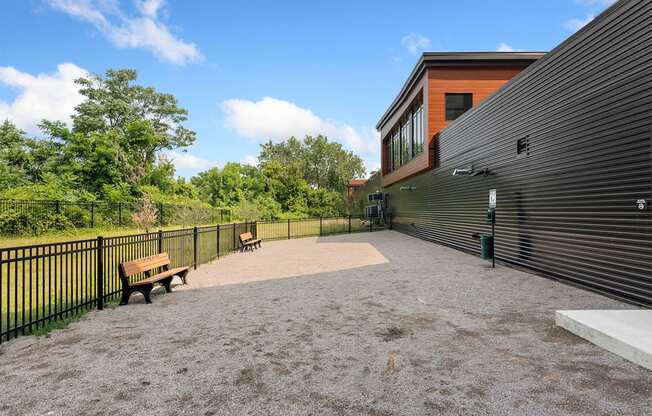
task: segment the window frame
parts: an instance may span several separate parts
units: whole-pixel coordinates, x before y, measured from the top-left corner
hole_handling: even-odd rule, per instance
[[[425,148],[424,113],[425,115],[423,98],[421,96],[420,99],[416,99],[407,109],[387,135],[386,141],[387,145],[388,160],[387,173],[395,171],[419,155],[424,152]]]
[[[444,116],[446,121],[454,121],[472,108],[473,108],[473,93],[466,93],[468,92],[461,93],[456,92],[452,93],[444,93]],[[463,106],[450,108],[448,99],[454,97],[463,97],[465,100],[464,104],[468,104],[468,107]],[[453,117],[449,117],[449,111],[455,111],[457,115]],[[470,103],[466,103],[466,99],[468,99]]]

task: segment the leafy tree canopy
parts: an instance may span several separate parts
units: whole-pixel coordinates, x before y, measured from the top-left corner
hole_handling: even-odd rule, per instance
[[[127,201],[148,196],[152,201],[188,204],[210,204],[214,206],[232,208],[241,219],[265,219],[336,215],[345,211],[345,187],[351,179],[365,175],[362,159],[323,136],[307,136],[302,140],[292,137],[281,143],[268,142],[261,145],[258,166],[228,163],[222,168],[212,168],[188,180],[176,177],[173,164],[164,157],[164,151],[184,148],[194,143],[197,134],[184,126],[188,113],[180,107],[175,96],[136,84],[137,74],[134,70],[107,70],[105,76],[89,75],[76,81],[85,100],[74,109],[71,126],[58,121],[43,120],[39,125],[44,137],[36,139],[29,137],[9,121],[0,123],[0,198],[51,199],[91,201],[96,200]]]

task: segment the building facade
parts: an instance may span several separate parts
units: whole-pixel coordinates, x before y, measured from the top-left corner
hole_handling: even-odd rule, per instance
[[[497,194],[495,251],[497,260],[637,304],[652,306],[652,90],[652,3],[648,0],[621,0],[563,43],[518,74],[494,93],[449,125],[427,124],[427,135],[432,141],[432,160],[425,169],[407,170],[399,175],[387,167],[387,150],[383,150],[382,184],[392,211],[394,229],[411,235],[473,253],[479,253],[479,246],[472,234],[487,231],[486,216],[489,190],[495,189]],[[413,95],[402,92],[378,123],[383,141],[411,103]],[[429,102],[430,87],[423,84],[424,101]],[[468,175],[453,176],[456,169]]]
[[[425,170],[434,168],[437,161],[435,155],[437,134],[472,107],[476,106],[544,54],[533,52],[509,52],[469,53],[459,52],[457,53],[424,53],[395,100],[376,126],[381,134],[381,169],[383,186],[388,186]]]

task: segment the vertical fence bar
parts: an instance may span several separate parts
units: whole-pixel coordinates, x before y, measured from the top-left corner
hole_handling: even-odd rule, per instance
[[[216,227],[216,246],[217,258],[219,258],[220,254],[220,226],[219,223]]]
[[[287,234],[289,240],[291,238],[290,233],[290,219],[288,219],[287,222]]]
[[[351,215],[349,215],[348,218],[348,233],[351,233],[352,232],[351,225]]]
[[[237,250],[236,249],[236,225],[237,224],[233,223],[233,242],[233,251]]]
[[[319,236],[322,236],[323,234],[323,220],[321,215],[319,218]]]
[[[97,258],[96,282],[97,294],[97,310],[103,310],[104,306],[104,285],[103,248],[103,237],[98,235],[97,240],[97,244],[96,248],[97,252],[96,256]]]
[[[193,263],[194,269],[197,269],[198,249],[198,228],[196,225],[193,229]]]
[[[119,227],[122,227],[122,204],[120,201],[118,204],[118,223]]]
[[[163,231],[159,229],[158,232],[158,252],[159,254],[163,252]]]

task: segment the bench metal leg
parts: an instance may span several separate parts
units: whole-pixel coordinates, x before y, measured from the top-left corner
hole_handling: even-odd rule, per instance
[[[171,276],[162,281],[163,286],[164,286],[167,293],[173,292],[172,291],[171,286],[172,278],[175,276]]]
[[[151,298],[151,292],[153,288],[153,284],[149,284],[151,285],[144,286],[138,289],[143,295],[147,304],[151,304],[152,303]]]
[[[120,304],[121,305],[127,305],[131,294],[133,292],[129,289],[131,288],[123,288],[122,293]]]

